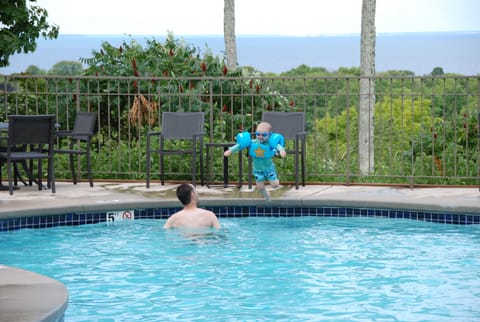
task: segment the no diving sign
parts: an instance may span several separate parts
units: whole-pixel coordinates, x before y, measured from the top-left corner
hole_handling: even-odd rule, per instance
[[[107,222],[119,221],[128,220],[133,220],[134,218],[134,210],[121,210],[123,211],[118,211],[108,212],[106,216],[107,216],[106,219]]]

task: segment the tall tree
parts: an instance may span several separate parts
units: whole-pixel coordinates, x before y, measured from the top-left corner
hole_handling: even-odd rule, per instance
[[[59,29],[58,25],[50,25],[47,21],[48,14],[47,10],[36,5],[26,3],[35,3],[37,0],[0,0],[0,67],[4,67],[9,65],[9,60],[10,56],[16,53],[24,53],[33,52],[37,47],[36,41],[41,35],[45,38],[53,39],[57,38]]]
[[[359,152],[359,165],[361,174],[366,174],[374,171],[374,119],[375,97],[375,80],[371,77],[375,75],[375,42],[376,38],[375,25],[375,18],[376,0],[362,0],[362,7],[361,30],[361,43],[360,90],[359,125],[359,142],[358,146]]]
[[[43,75],[47,74],[47,72],[39,67],[35,65],[30,65],[26,68],[25,72],[26,74],[33,75]]]
[[[58,62],[54,65],[52,67],[48,72],[48,74],[55,75],[79,75],[83,72],[83,67],[81,63],[74,61],[67,61],[63,60],[59,62]]]
[[[224,38],[227,57],[227,65],[228,69],[233,70],[237,67],[238,63],[237,58],[236,42],[235,29],[235,5],[234,0],[224,0]]]

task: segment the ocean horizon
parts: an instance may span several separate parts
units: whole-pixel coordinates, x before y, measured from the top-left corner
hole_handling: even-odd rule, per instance
[[[376,43],[376,73],[392,70],[408,70],[419,76],[430,74],[434,68],[441,67],[445,73],[451,73],[471,76],[480,75],[480,31],[466,32],[406,33],[395,33],[377,34]],[[306,37],[264,36],[236,36],[238,63],[242,66],[251,66],[262,72],[270,72],[278,74],[288,71],[303,64],[312,67],[322,67],[332,72],[342,67],[360,67],[360,34],[340,35]],[[37,49],[34,53],[13,55],[10,59],[10,66],[0,69],[0,74],[6,75],[24,72],[31,64],[47,71],[55,64],[63,60],[79,62],[79,58],[90,58],[92,50],[99,50],[102,42],[106,41],[115,46],[120,46],[124,41],[129,42],[132,38],[144,46],[147,40],[154,39],[163,42],[167,36],[137,35],[60,35],[54,40],[38,39]],[[203,53],[208,49],[215,55],[223,56],[225,51],[223,36],[208,35],[202,36],[174,36],[198,48]]]

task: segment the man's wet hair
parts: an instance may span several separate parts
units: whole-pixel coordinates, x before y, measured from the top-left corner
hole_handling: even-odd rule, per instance
[[[177,187],[176,192],[177,197],[183,205],[187,205],[191,202],[192,192],[194,191],[194,187],[190,184],[186,183],[184,183]]]

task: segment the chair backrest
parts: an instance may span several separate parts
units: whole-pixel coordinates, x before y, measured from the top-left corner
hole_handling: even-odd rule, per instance
[[[191,140],[193,138],[193,134],[199,134],[204,132],[204,112],[162,112],[162,134],[163,138],[168,139],[187,139]]]
[[[11,115],[9,118],[8,137],[9,145],[33,144],[38,145],[49,144],[53,146],[55,131],[55,123],[56,115]]]
[[[305,132],[305,112],[263,112],[262,117],[262,121],[270,123],[272,126],[272,131],[276,133],[281,133],[285,139],[294,139],[298,133]]]
[[[78,111],[76,115],[75,121],[72,133],[76,138],[86,140],[89,136],[93,136],[96,123],[96,112],[86,112]],[[85,136],[78,136],[78,134],[88,134]]]

